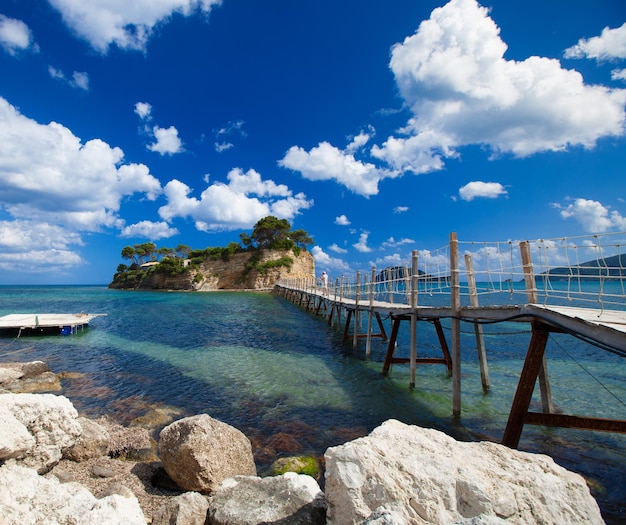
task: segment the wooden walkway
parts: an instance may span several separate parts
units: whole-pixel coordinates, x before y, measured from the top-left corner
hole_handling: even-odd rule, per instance
[[[521,267],[525,285],[526,303],[518,305],[479,306],[478,297],[471,253],[464,255],[470,306],[462,306],[458,242],[455,233],[451,233],[448,252],[450,272],[442,276],[418,272],[418,250],[412,252],[412,266],[390,284],[392,290],[395,281],[403,282],[407,305],[376,300],[375,289],[380,282],[374,267],[369,284],[363,287],[368,297],[361,299],[360,276],[358,271],[353,291],[344,292],[343,278],[332,294],[313,283],[283,282],[276,285],[275,292],[310,311],[327,314],[329,324],[345,316],[344,340],[351,338],[355,348],[359,339],[366,338],[366,355],[370,356],[371,340],[375,336],[389,341],[382,372],[387,374],[392,363],[404,363],[410,365],[410,386],[414,388],[416,365],[420,363],[438,363],[446,365],[452,376],[452,416],[458,418],[461,414],[461,321],[473,323],[483,390],[488,391],[490,386],[487,356],[483,338],[482,324],[511,321],[529,323],[531,327],[531,337],[502,441],[506,446],[517,447],[524,424],[531,424],[612,432],[626,433],[626,421],[556,414],[553,405],[545,351],[550,333],[567,333],[626,358],[626,311],[618,310],[553,306],[539,304],[529,241],[520,242]],[[441,347],[442,357],[417,357],[416,323],[425,321],[434,324]],[[421,286],[432,282],[445,281],[450,301],[448,306],[424,306],[417,304]],[[394,356],[397,333],[402,322],[410,322],[410,358],[402,358]],[[528,411],[537,381],[540,389],[542,413]],[[449,319],[451,326],[451,350],[439,324],[442,319]],[[356,318],[367,314],[368,324],[365,333],[359,334]],[[381,316],[391,319],[391,336],[387,337]],[[597,269],[602,266],[605,277],[611,274],[604,259],[597,261]],[[581,276],[580,268],[575,268],[559,275]],[[613,270],[613,274],[623,275],[621,265]],[[544,280],[549,273],[540,274]],[[355,326],[350,335],[351,322]]]
[[[84,313],[72,314],[49,314],[11,314],[0,317],[0,330],[6,331],[17,332],[18,337],[24,333],[55,333],[68,334],[75,333],[79,330],[87,326],[92,319],[107,314],[88,314]]]

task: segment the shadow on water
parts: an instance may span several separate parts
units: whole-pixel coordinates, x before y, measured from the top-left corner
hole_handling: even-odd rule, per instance
[[[460,440],[501,439],[529,335],[517,326],[505,325],[486,333],[492,383],[491,393],[483,394],[470,331],[463,335],[463,412],[460,422],[451,417],[451,380],[443,365],[419,366],[416,388],[409,389],[408,366],[396,364],[387,378],[380,373],[387,344],[374,339],[370,358],[364,358],[364,342],[355,349],[342,341],[342,331],[328,326],[325,320],[272,295],[256,293],[208,293],[121,292],[98,288],[71,287],[67,289],[27,288],[3,293],[0,314],[40,310],[45,303],[47,312],[104,312],[108,316],[92,321],[92,327],[75,336],[38,337],[0,340],[0,362],[42,359],[57,373],[63,372],[62,388],[80,412],[92,417],[108,414],[124,425],[149,420],[158,429],[180,417],[204,412],[239,429],[251,439],[259,473],[264,475],[277,457],[299,454],[321,456],[327,448],[364,435],[390,417],[410,424],[439,429]],[[527,426],[522,434],[521,449],[549,454],[562,466],[585,475],[608,523],[620,521],[626,490],[620,482],[626,458],[625,436]],[[420,352],[438,352],[438,346],[431,325],[419,323]],[[619,385],[623,378],[613,365],[598,371]],[[398,353],[407,352],[406,334],[399,339]],[[555,384],[558,399],[574,395]],[[590,367],[605,356],[592,354],[587,356]]]

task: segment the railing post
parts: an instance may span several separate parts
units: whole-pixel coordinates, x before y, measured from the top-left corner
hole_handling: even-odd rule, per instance
[[[536,304],[538,300],[536,284],[530,249],[530,243],[527,241],[522,241],[519,245],[522,262],[527,295],[527,299],[530,304]],[[543,413],[550,414],[554,412],[553,402],[552,398],[547,365],[547,359],[544,352],[542,357],[542,361],[538,376],[539,382],[542,405]]]
[[[354,326],[353,335],[353,348],[357,348],[358,332],[359,310],[360,290],[360,271],[357,271],[356,275],[355,292],[355,309],[353,317]]]
[[[413,249],[412,254],[411,276],[410,287],[410,305],[411,309],[410,326],[410,388],[414,388],[416,383],[417,340],[417,335],[416,331],[417,327],[417,314],[416,310],[417,306],[418,267],[418,251]]]
[[[483,391],[487,393],[490,389],[490,381],[482,325],[476,323],[474,326],[479,364]],[[474,307],[478,307],[479,303],[472,257],[468,252],[464,257],[470,297],[470,304]]]
[[[452,337],[452,372],[453,402],[453,417],[460,417],[461,413],[461,369],[460,356],[461,352],[460,331],[460,290],[457,234],[453,231],[450,235],[450,267],[451,289],[451,313],[452,317],[451,321]]]
[[[366,356],[369,357],[371,353],[371,342],[372,322],[374,303],[374,292],[376,272],[376,268],[374,265],[372,268],[371,275],[369,295],[369,310],[368,323],[366,343]]]

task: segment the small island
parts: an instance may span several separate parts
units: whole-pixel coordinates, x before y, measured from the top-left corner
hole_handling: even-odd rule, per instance
[[[128,290],[177,290],[200,291],[233,290],[256,290],[271,289],[278,280],[284,277],[315,279],[314,258],[306,248],[314,242],[305,230],[292,230],[289,221],[268,216],[256,222],[252,234],[240,233],[240,242],[231,242],[225,247],[209,247],[202,249],[194,249],[180,243],[175,249],[163,247],[159,248],[152,241],[122,248],[121,256],[131,264],[119,264],[109,288]]]

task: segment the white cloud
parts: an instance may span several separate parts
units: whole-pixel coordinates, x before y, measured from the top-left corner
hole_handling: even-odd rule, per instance
[[[358,135],[352,138],[352,142],[345,148],[346,153],[353,154],[357,151],[361,149],[371,138],[374,131],[372,127],[370,130],[371,133],[362,132]]]
[[[82,90],[87,91],[89,90],[89,77],[87,73],[74,71],[72,75],[71,85]]]
[[[324,180],[333,180],[345,186],[356,194],[367,196],[378,194],[378,182],[385,178],[392,178],[398,176],[397,172],[379,168],[372,164],[356,160],[353,154],[339,149],[326,142],[321,142],[318,146],[313,148],[308,152],[298,146],[292,146],[278,163],[279,165],[301,173],[307,179],[315,181]]]
[[[107,0],[91,0],[87,2],[72,0],[48,0],[60,12],[65,23],[77,36],[85,40],[96,50],[102,53],[106,53],[110,45],[114,44],[123,49],[144,50],[155,26],[167,20],[172,14],[177,13],[188,16],[197,11],[207,15],[215,5],[221,5],[221,0],[134,0],[130,2],[122,2]]]
[[[241,120],[237,120],[233,121],[229,121],[226,125],[215,132],[215,136],[219,137],[223,135],[238,135],[242,137],[246,137],[247,133],[243,129],[244,124],[245,126],[245,121]]]
[[[522,61],[505,60],[504,55],[507,47],[500,37],[500,30],[488,15],[488,9],[480,6],[475,0],[454,0],[432,11],[430,19],[423,21],[415,34],[393,47],[390,64],[401,95],[414,115],[397,136],[389,137],[383,145],[372,148],[372,154],[397,169],[421,173],[442,169],[443,158],[455,155],[456,148],[473,144],[487,145],[495,154],[511,153],[521,157],[544,151],[560,151],[572,146],[593,147],[600,137],[624,135],[626,90],[612,89],[597,85],[585,85],[583,78],[577,71],[563,69],[558,60],[532,56]]]
[[[414,240],[408,238],[404,238],[397,240],[393,237],[389,237],[386,241],[382,243],[382,248],[396,247],[407,244],[415,244]]]
[[[11,55],[15,55],[19,51],[27,50],[31,45],[36,51],[36,47],[33,43],[30,29],[23,21],[10,18],[4,15],[0,14],[0,46]]]
[[[123,152],[99,139],[90,140],[84,144],[70,130],[55,122],[41,124],[24,116],[4,99],[0,97],[0,209],[13,218],[11,222],[23,237],[31,224],[33,230],[46,232],[55,238],[70,239],[72,244],[80,244],[79,232],[86,231],[94,232],[106,227],[119,227],[122,222],[118,214],[123,198],[140,193],[153,200],[161,191],[160,183],[143,164],[122,164]],[[61,246],[49,245],[49,249],[55,250],[57,260],[66,251],[68,243]],[[24,253],[29,252],[28,243],[24,243]],[[5,227],[3,242],[7,242]],[[78,261],[67,254],[68,260]]]
[[[580,39],[577,44],[567,49],[563,55],[567,58],[587,58],[599,60],[609,60],[614,58],[618,58],[622,59],[626,58],[626,22],[618,28],[612,29],[605,27],[600,36],[593,37],[589,39]]]
[[[626,69],[616,69],[611,72],[611,79],[614,80],[619,80],[626,81]]]
[[[235,168],[228,173],[228,184],[216,182],[208,186],[198,198],[189,196],[192,190],[189,186],[177,180],[170,181],[163,189],[169,203],[159,209],[159,214],[164,220],[168,221],[175,217],[190,217],[195,221],[197,229],[204,231],[216,231],[249,228],[264,216],[271,215],[292,220],[301,210],[311,207],[314,201],[308,200],[302,192],[295,195],[284,185],[278,185],[270,180],[262,180],[260,175],[254,169],[244,173],[241,169]]]
[[[367,246],[368,236],[369,236],[369,232],[362,232],[359,237],[359,241],[353,245],[354,248],[363,253],[371,252],[372,250],[371,248]]]
[[[172,237],[180,232],[175,228],[170,227],[165,221],[155,222],[144,220],[132,225],[127,226],[122,229],[120,236],[124,238],[135,237],[139,237],[148,239],[152,241]]]
[[[335,242],[328,247],[328,249],[336,253],[339,253],[344,254],[348,252],[348,250],[338,246]]]
[[[492,182],[473,181],[466,184],[459,189],[459,194],[460,198],[466,201],[470,201],[476,198],[496,198],[502,195],[507,195],[507,191],[500,183]]]
[[[405,206],[398,206],[394,208],[393,211],[394,214],[398,214],[406,212],[409,210],[409,207]]]
[[[221,143],[216,142],[214,145],[215,151],[219,153],[225,151],[234,147],[234,144],[226,142],[219,142]]]
[[[343,214],[339,216],[335,218],[335,224],[340,225],[346,226],[352,224],[345,214]]]
[[[576,198],[573,203],[563,208],[560,204],[553,204],[555,208],[560,209],[560,215],[565,219],[572,218],[581,224],[584,230],[591,233],[602,233],[612,229],[622,230],[626,229],[626,219],[616,210],[610,211],[609,208],[597,201],[581,198]]]
[[[134,112],[143,120],[149,120],[151,117],[152,108],[151,104],[143,102],[137,102],[135,105]]]
[[[341,259],[332,257],[323,251],[323,249],[318,246],[314,246],[311,250],[316,266],[328,270],[332,270],[340,272],[350,272],[351,270],[348,264]],[[329,285],[331,282],[329,279]]]
[[[25,219],[24,220],[0,221],[0,269],[11,271],[17,268],[25,272],[49,271],[76,266],[84,263],[81,257],[70,248],[74,246],[82,246],[83,243],[78,233],[57,225]]]
[[[89,75],[85,72],[80,72],[74,71],[70,79],[68,79],[64,73],[64,72],[52,66],[48,66],[48,71],[50,75],[53,79],[61,81],[67,83],[74,88],[80,89],[85,91],[89,91]]]
[[[392,266],[398,266],[409,267],[410,265],[405,258],[402,258],[399,253],[395,253],[381,258],[376,259],[374,265],[378,268],[386,268]]]
[[[152,130],[156,142],[155,142],[147,146],[150,151],[157,152],[162,155],[172,155],[183,151],[182,143],[178,135],[178,131],[173,125],[168,128],[162,128],[158,126],[154,126]]]

